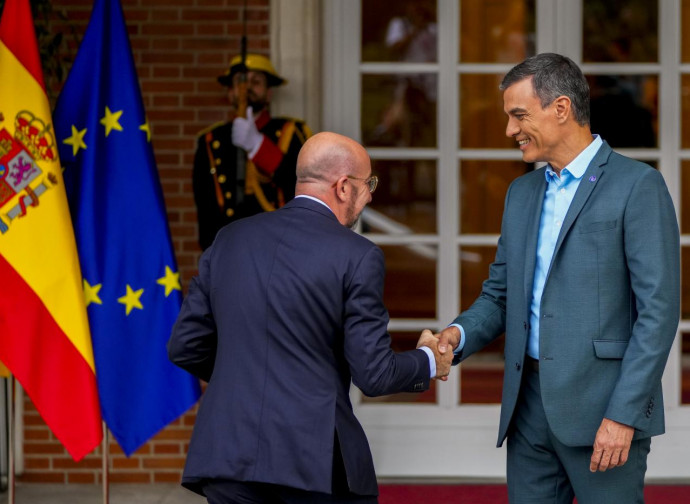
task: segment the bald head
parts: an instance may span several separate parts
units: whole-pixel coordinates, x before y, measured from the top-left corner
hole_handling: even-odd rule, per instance
[[[364,208],[372,199],[366,180],[371,176],[371,162],[364,147],[350,138],[332,132],[321,132],[309,138],[301,148],[297,161],[296,172],[297,176],[296,195],[306,195],[318,198],[330,208],[341,224],[353,228]]]
[[[345,136],[330,132],[323,132],[310,137],[302,147],[298,156],[296,169],[298,194],[304,188],[299,186],[310,185],[316,182],[324,182],[334,181],[345,175],[356,175],[358,168],[363,164],[369,165],[369,157],[365,149],[357,142]]]

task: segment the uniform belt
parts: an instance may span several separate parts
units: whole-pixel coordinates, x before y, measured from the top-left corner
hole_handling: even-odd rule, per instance
[[[533,358],[528,355],[525,355],[524,366],[525,369],[534,372],[538,373],[539,371],[539,360]]]

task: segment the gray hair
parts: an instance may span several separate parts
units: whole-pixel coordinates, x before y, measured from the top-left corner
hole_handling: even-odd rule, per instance
[[[571,101],[574,118],[580,126],[590,125],[590,92],[588,83],[579,67],[568,57],[553,53],[542,53],[526,59],[511,69],[505,76],[498,89],[504,90],[512,85],[529,77],[533,77],[533,85],[536,95],[540,100],[543,109],[560,96],[567,96]]]

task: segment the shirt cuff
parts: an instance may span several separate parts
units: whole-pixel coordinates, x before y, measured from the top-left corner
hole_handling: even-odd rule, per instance
[[[465,332],[462,326],[458,324],[454,323],[447,326],[449,327],[453,326],[459,329],[461,335],[460,342],[458,346],[454,351],[454,355],[459,355],[462,351],[464,347],[465,343]]]
[[[436,375],[436,364],[434,355],[432,350],[428,347],[423,346],[419,348],[419,349],[425,352],[427,355],[429,359],[430,371],[430,378],[434,378]]]

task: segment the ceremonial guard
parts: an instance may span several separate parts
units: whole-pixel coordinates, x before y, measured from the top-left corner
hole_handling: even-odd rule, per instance
[[[294,197],[296,179],[295,170],[298,151],[312,132],[302,120],[283,117],[270,117],[269,107],[273,88],[285,84],[286,80],[278,75],[269,59],[262,55],[249,53],[243,64],[241,56],[234,56],[226,73],[218,77],[220,84],[228,87],[228,97],[238,114],[232,121],[215,124],[200,133],[194,163],[193,188],[198,217],[199,243],[203,251],[209,247],[221,227],[235,220],[281,207]]]

